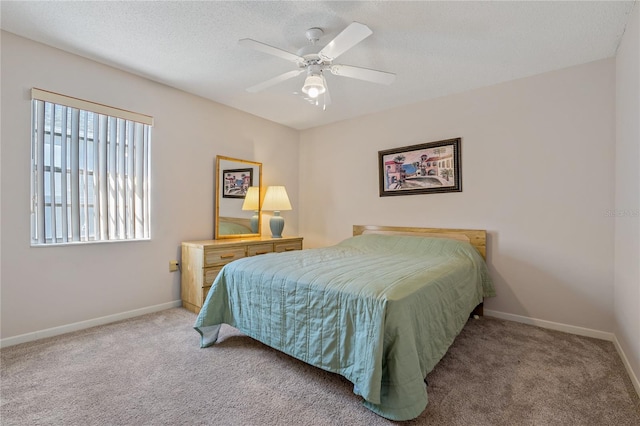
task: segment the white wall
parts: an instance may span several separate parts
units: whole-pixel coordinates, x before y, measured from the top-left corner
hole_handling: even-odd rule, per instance
[[[604,214],[614,203],[615,110],[615,61],[608,59],[425,102],[301,132],[300,191],[301,204],[300,229],[307,247],[331,244],[350,236],[353,224],[475,228],[489,230],[488,259],[498,296],[485,302],[486,309],[607,332],[613,332],[613,243],[614,221]],[[447,139],[461,136],[463,193],[378,197],[378,150]],[[339,102],[339,94],[334,94],[334,102]]]
[[[214,157],[219,154],[263,163],[263,184],[286,184],[294,209],[298,204],[298,169],[298,132],[294,130],[103,65],[3,32],[1,46],[1,153],[1,253],[1,335],[3,339],[47,329],[179,300],[179,273],[168,273],[168,260],[179,258],[181,240],[213,238]],[[148,242],[111,243],[58,247],[32,248],[29,243],[30,90],[32,86],[155,116],[155,125],[152,131],[152,240]],[[283,213],[287,220],[286,233],[297,234],[297,211]]]
[[[628,359],[628,362],[636,377],[635,384],[640,377],[640,148],[640,5],[636,4],[616,56],[616,103],[617,131],[615,169],[616,185],[614,210],[616,214],[612,219],[615,223],[615,291],[614,306],[616,326],[615,334]]]

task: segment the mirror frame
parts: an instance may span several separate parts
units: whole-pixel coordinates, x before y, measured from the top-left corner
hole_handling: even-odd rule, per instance
[[[219,155],[216,158],[215,178],[216,186],[216,190],[214,226],[214,239],[235,239],[251,237],[257,237],[261,236],[262,223],[261,216],[261,208],[263,195],[262,186],[262,163]],[[221,174],[222,172],[220,165],[222,161],[228,161],[245,164],[250,167],[258,167],[258,180],[259,194],[258,225],[258,233],[234,234],[220,234],[219,224],[220,222],[220,205],[222,198]]]

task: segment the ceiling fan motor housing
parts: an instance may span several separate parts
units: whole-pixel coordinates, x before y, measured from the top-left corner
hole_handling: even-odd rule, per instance
[[[307,74],[310,76],[314,75],[318,76],[322,73],[322,69],[323,69],[321,65],[316,63],[313,63],[307,66]]]

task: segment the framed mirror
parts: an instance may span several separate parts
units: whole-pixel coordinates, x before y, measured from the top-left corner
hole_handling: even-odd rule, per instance
[[[261,233],[260,205],[261,193],[262,163],[222,156],[216,156],[216,169],[215,174],[216,186],[214,239],[253,237],[258,237]]]

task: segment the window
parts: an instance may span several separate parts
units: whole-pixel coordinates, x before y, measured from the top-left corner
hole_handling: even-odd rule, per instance
[[[101,241],[150,239],[149,164],[152,117],[147,116],[33,88],[32,93],[32,140],[31,177],[32,184],[31,245],[44,245]]]

